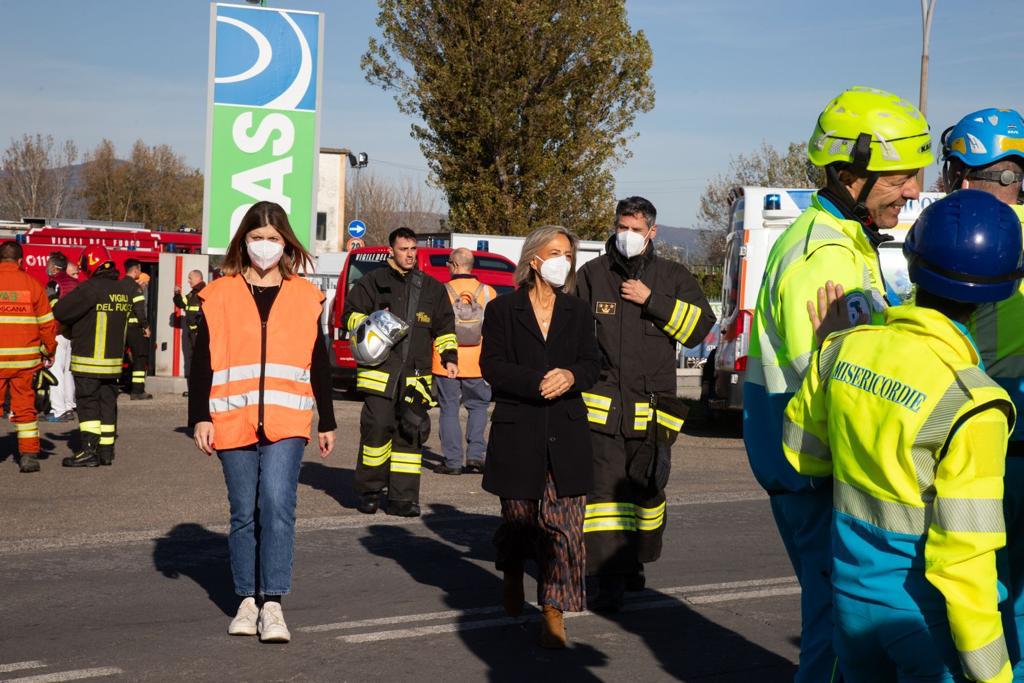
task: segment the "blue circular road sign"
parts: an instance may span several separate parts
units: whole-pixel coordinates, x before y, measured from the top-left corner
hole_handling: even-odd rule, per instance
[[[348,225],[348,233],[353,238],[362,238],[366,233],[366,226],[364,222],[360,220],[352,220]]]

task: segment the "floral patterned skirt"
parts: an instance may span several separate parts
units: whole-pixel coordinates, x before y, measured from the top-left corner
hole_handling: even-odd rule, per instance
[[[494,541],[497,548],[497,569],[504,571],[521,569],[526,559],[535,559],[538,565],[538,604],[553,606],[563,611],[583,611],[585,607],[585,548],[583,534],[583,526],[585,511],[585,496],[558,497],[554,481],[549,469],[543,498],[539,500],[501,498],[502,524],[496,532]]]

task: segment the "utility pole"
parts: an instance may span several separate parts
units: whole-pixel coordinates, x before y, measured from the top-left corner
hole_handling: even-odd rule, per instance
[[[932,21],[937,0],[920,0],[922,20],[922,44],[919,91],[919,110],[927,119],[927,92],[929,57],[929,46]],[[925,169],[920,169],[918,179],[922,190],[924,190]]]

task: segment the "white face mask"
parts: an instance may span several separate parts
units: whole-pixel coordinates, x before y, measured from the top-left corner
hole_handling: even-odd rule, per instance
[[[247,243],[247,251],[251,260],[256,266],[262,270],[268,270],[277,264],[280,260],[283,254],[284,248],[282,244],[268,240],[255,240]]]
[[[616,234],[616,247],[619,252],[628,259],[635,257],[643,253],[646,248],[648,240],[636,232],[629,230],[622,230]]]
[[[542,278],[550,285],[554,288],[560,288],[565,284],[571,265],[568,257],[562,256],[557,256],[545,260],[541,258],[541,265],[539,271]]]

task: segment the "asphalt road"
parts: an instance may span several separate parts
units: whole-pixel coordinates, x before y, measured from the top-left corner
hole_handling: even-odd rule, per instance
[[[340,434],[335,454],[324,462],[308,448],[301,475],[293,591],[283,603],[294,641],[277,646],[225,635],[237,603],[230,580],[226,542],[227,503],[219,462],[198,453],[181,427],[185,400],[164,395],[149,403],[122,401],[118,455],[113,467],[69,471],[58,466],[75,425],[43,424],[43,437],[54,453],[37,475],[19,475],[12,459],[13,437],[0,438],[0,497],[4,522],[0,527],[0,570],[9,587],[0,603],[0,680],[298,680],[302,681],[453,680],[581,680],[786,681],[793,676],[799,622],[799,591],[772,523],[767,501],[750,476],[738,437],[712,434],[687,434],[676,444],[665,555],[648,569],[648,590],[630,595],[626,610],[613,618],[584,613],[566,621],[572,647],[561,653],[536,647],[537,609],[516,620],[505,617],[499,605],[500,578],[493,568],[492,535],[497,523],[497,501],[479,488],[479,476],[448,477],[425,471],[422,490],[424,516],[417,521],[357,514],[351,488],[357,438],[358,402],[335,401]]]

